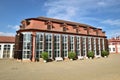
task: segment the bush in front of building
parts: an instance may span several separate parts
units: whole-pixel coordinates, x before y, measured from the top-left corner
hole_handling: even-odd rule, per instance
[[[104,57],[108,57],[109,53],[108,51],[104,50],[101,52],[101,56]]]
[[[93,51],[89,51],[87,55],[88,58],[92,58],[93,60],[94,56],[94,52]]]
[[[42,52],[41,57],[42,55],[42,57],[46,62],[48,59],[48,52]]]
[[[76,56],[76,53],[74,52],[69,52],[68,54],[68,58],[73,60]]]

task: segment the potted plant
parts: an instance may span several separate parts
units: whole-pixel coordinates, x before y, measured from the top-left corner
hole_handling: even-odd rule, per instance
[[[72,60],[75,58],[76,54],[77,53],[71,52],[68,53],[68,57],[71,61]]]
[[[93,51],[89,51],[87,55],[88,58],[93,59],[94,57],[94,52]]]
[[[44,62],[47,62],[48,58],[48,52],[42,52],[42,54],[41,55],[44,60]]]
[[[108,51],[104,50],[103,50],[101,54],[102,57],[108,57],[109,53]]]

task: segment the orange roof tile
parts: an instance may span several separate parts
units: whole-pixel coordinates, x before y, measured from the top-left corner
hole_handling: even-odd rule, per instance
[[[0,36],[0,43],[14,43],[15,41],[15,37],[13,36]]]

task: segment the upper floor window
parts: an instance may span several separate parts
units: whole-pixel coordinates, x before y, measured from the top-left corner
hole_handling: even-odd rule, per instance
[[[63,31],[65,32],[67,30],[66,27],[63,27]]]
[[[80,30],[76,29],[76,33],[79,33],[79,31]]]
[[[47,25],[47,29],[50,30],[52,29],[52,26],[51,25]]]

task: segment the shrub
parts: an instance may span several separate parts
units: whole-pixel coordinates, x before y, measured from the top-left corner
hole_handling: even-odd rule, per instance
[[[48,52],[42,52],[42,54],[41,55],[44,60],[48,60]]]
[[[101,54],[102,57],[107,56],[108,58],[109,52],[104,50],[103,50]]]
[[[93,51],[89,51],[87,55],[88,58],[91,58],[89,57],[94,58],[94,52]]]
[[[76,55],[77,54],[73,52],[69,52],[68,55],[69,60],[70,59],[74,59]]]

